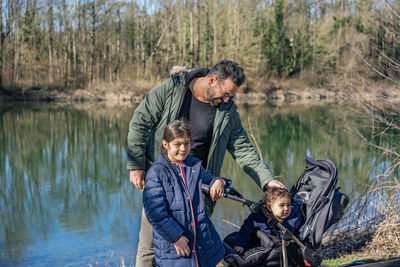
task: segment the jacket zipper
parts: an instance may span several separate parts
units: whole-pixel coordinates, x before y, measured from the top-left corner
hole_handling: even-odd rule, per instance
[[[194,233],[194,239],[193,250],[195,255],[197,267],[201,266],[199,265],[198,256],[196,250],[196,242],[197,236],[196,229],[196,225],[195,221],[194,212],[192,201],[187,184],[185,172],[183,163],[180,163],[179,166],[180,166],[181,176],[184,183],[187,191],[191,209],[193,223]]]

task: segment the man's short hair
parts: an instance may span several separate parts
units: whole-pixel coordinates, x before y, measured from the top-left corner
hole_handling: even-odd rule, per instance
[[[264,204],[270,204],[277,199],[282,198],[284,198],[291,199],[291,195],[287,189],[286,188],[282,188],[274,187],[272,188],[268,188],[264,196]]]
[[[238,64],[238,63],[228,60],[223,60],[214,65],[207,75],[207,76],[211,76],[213,75],[217,77],[217,79],[222,80],[222,81],[227,79],[230,78],[234,84],[238,87],[239,87],[244,83],[245,79],[244,71],[243,70]]]

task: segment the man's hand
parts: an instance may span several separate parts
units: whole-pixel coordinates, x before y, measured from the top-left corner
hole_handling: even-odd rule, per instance
[[[185,256],[189,256],[191,252],[189,247],[188,244],[189,240],[184,236],[181,236],[178,240],[174,242],[174,246],[177,252],[177,255],[180,256],[184,257]]]
[[[218,178],[213,184],[210,189],[210,196],[212,201],[216,201],[218,199],[223,197],[224,193],[224,182],[219,179]]]
[[[287,187],[283,184],[277,180],[272,180],[266,184],[264,188],[265,190],[269,188],[273,188],[275,187],[287,189]]]
[[[144,170],[131,170],[130,173],[130,182],[134,184],[138,190],[143,190],[144,186],[144,182],[145,172]]]

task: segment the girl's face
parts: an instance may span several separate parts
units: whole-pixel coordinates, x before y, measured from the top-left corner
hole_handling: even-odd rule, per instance
[[[269,203],[266,204],[266,208],[270,211],[279,222],[283,222],[290,214],[291,210],[291,202],[289,198],[277,198],[269,204]]]
[[[186,137],[179,137],[169,142],[162,140],[162,144],[165,149],[166,149],[169,160],[173,161],[174,162],[180,162],[184,161],[188,154],[189,154],[191,146],[190,144],[190,140],[189,138],[185,136]]]

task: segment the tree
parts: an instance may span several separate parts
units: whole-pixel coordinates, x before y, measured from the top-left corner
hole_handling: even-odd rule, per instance
[[[274,13],[274,19],[271,23],[266,36],[265,37],[265,55],[267,59],[267,63],[269,68],[276,71],[278,77],[282,77],[283,74],[287,75],[291,73],[292,71],[290,52],[291,48],[290,40],[286,36],[286,32],[288,24],[285,17],[286,10],[284,7],[284,0],[278,0],[275,2]]]
[[[3,1],[0,1],[0,90],[3,86]]]

